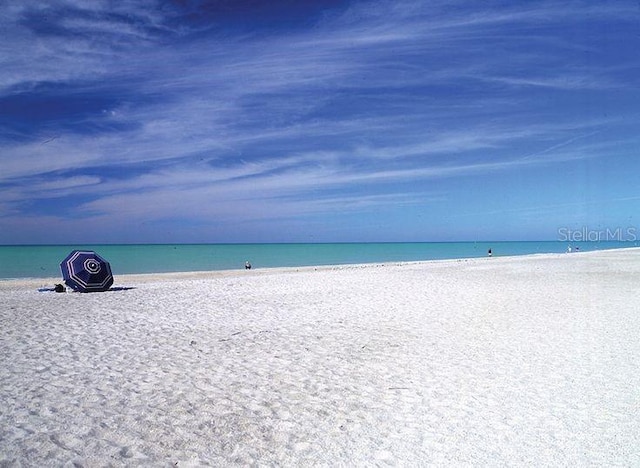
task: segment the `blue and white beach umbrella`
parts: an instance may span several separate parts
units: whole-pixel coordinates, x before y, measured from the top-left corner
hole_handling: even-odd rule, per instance
[[[93,251],[89,251],[73,250],[60,265],[65,284],[71,288],[79,292],[94,292],[105,291],[109,289],[113,283],[113,277],[109,263]]]

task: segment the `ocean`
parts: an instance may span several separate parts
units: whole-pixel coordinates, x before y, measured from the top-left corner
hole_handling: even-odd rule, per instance
[[[263,268],[351,264],[469,258],[486,256],[491,248],[493,256],[507,256],[543,253],[565,253],[570,245],[566,242],[543,241],[539,242],[457,242],[435,243],[343,243],[285,244],[196,244],[104,245],[0,246],[0,279],[21,278],[48,278],[61,277],[59,264],[71,250],[78,249],[94,250],[110,263],[113,275],[127,274],[244,269],[245,261],[249,261],[253,268]],[[572,243],[572,250],[586,251],[639,246],[637,242],[627,242],[604,241]]]

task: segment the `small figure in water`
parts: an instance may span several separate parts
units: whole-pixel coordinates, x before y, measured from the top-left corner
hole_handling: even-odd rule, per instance
[[[491,257],[492,257],[492,250],[490,247],[488,250],[488,256]]]
[[[249,261],[246,261],[245,264],[245,269],[251,269],[251,265]]]

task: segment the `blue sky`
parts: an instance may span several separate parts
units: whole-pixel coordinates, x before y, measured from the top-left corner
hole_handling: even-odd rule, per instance
[[[230,1],[74,0],[44,1],[3,0],[0,9],[0,243],[444,241],[467,240],[556,240],[560,228],[610,229],[640,227],[640,59],[640,8],[636,1],[501,2],[497,1]]]

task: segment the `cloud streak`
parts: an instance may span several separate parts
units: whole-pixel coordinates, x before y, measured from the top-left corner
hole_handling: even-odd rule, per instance
[[[65,203],[59,218],[45,218],[55,227],[68,217],[125,225],[127,219],[143,219],[151,224],[176,219],[204,226],[218,218],[242,224],[283,218],[320,225],[342,209],[356,220],[369,215],[374,204],[393,220],[421,206],[434,217],[446,210],[447,201],[462,198],[468,179],[489,180],[512,174],[532,180],[544,171],[563,171],[572,164],[590,167],[612,154],[624,161],[637,138],[632,121],[638,113],[629,102],[637,98],[638,67],[627,61],[634,47],[619,48],[633,31],[632,4],[598,5],[580,1],[564,5],[538,1],[523,7],[469,2],[338,2],[329,9],[306,11],[307,27],[292,27],[281,21],[271,29],[251,16],[240,21],[231,13],[209,11],[198,19],[175,4],[154,1],[109,3],[66,0],[40,7],[10,0],[3,5],[0,24],[9,34],[0,49],[0,146],[3,156],[0,178],[0,222],[10,226],[0,243],[19,239],[20,219],[33,219],[57,203]],[[211,241],[227,241],[231,231],[212,228]],[[37,242],[31,223],[24,222],[25,230]],[[584,33],[606,29],[606,37]],[[485,201],[497,200],[490,192]]]

